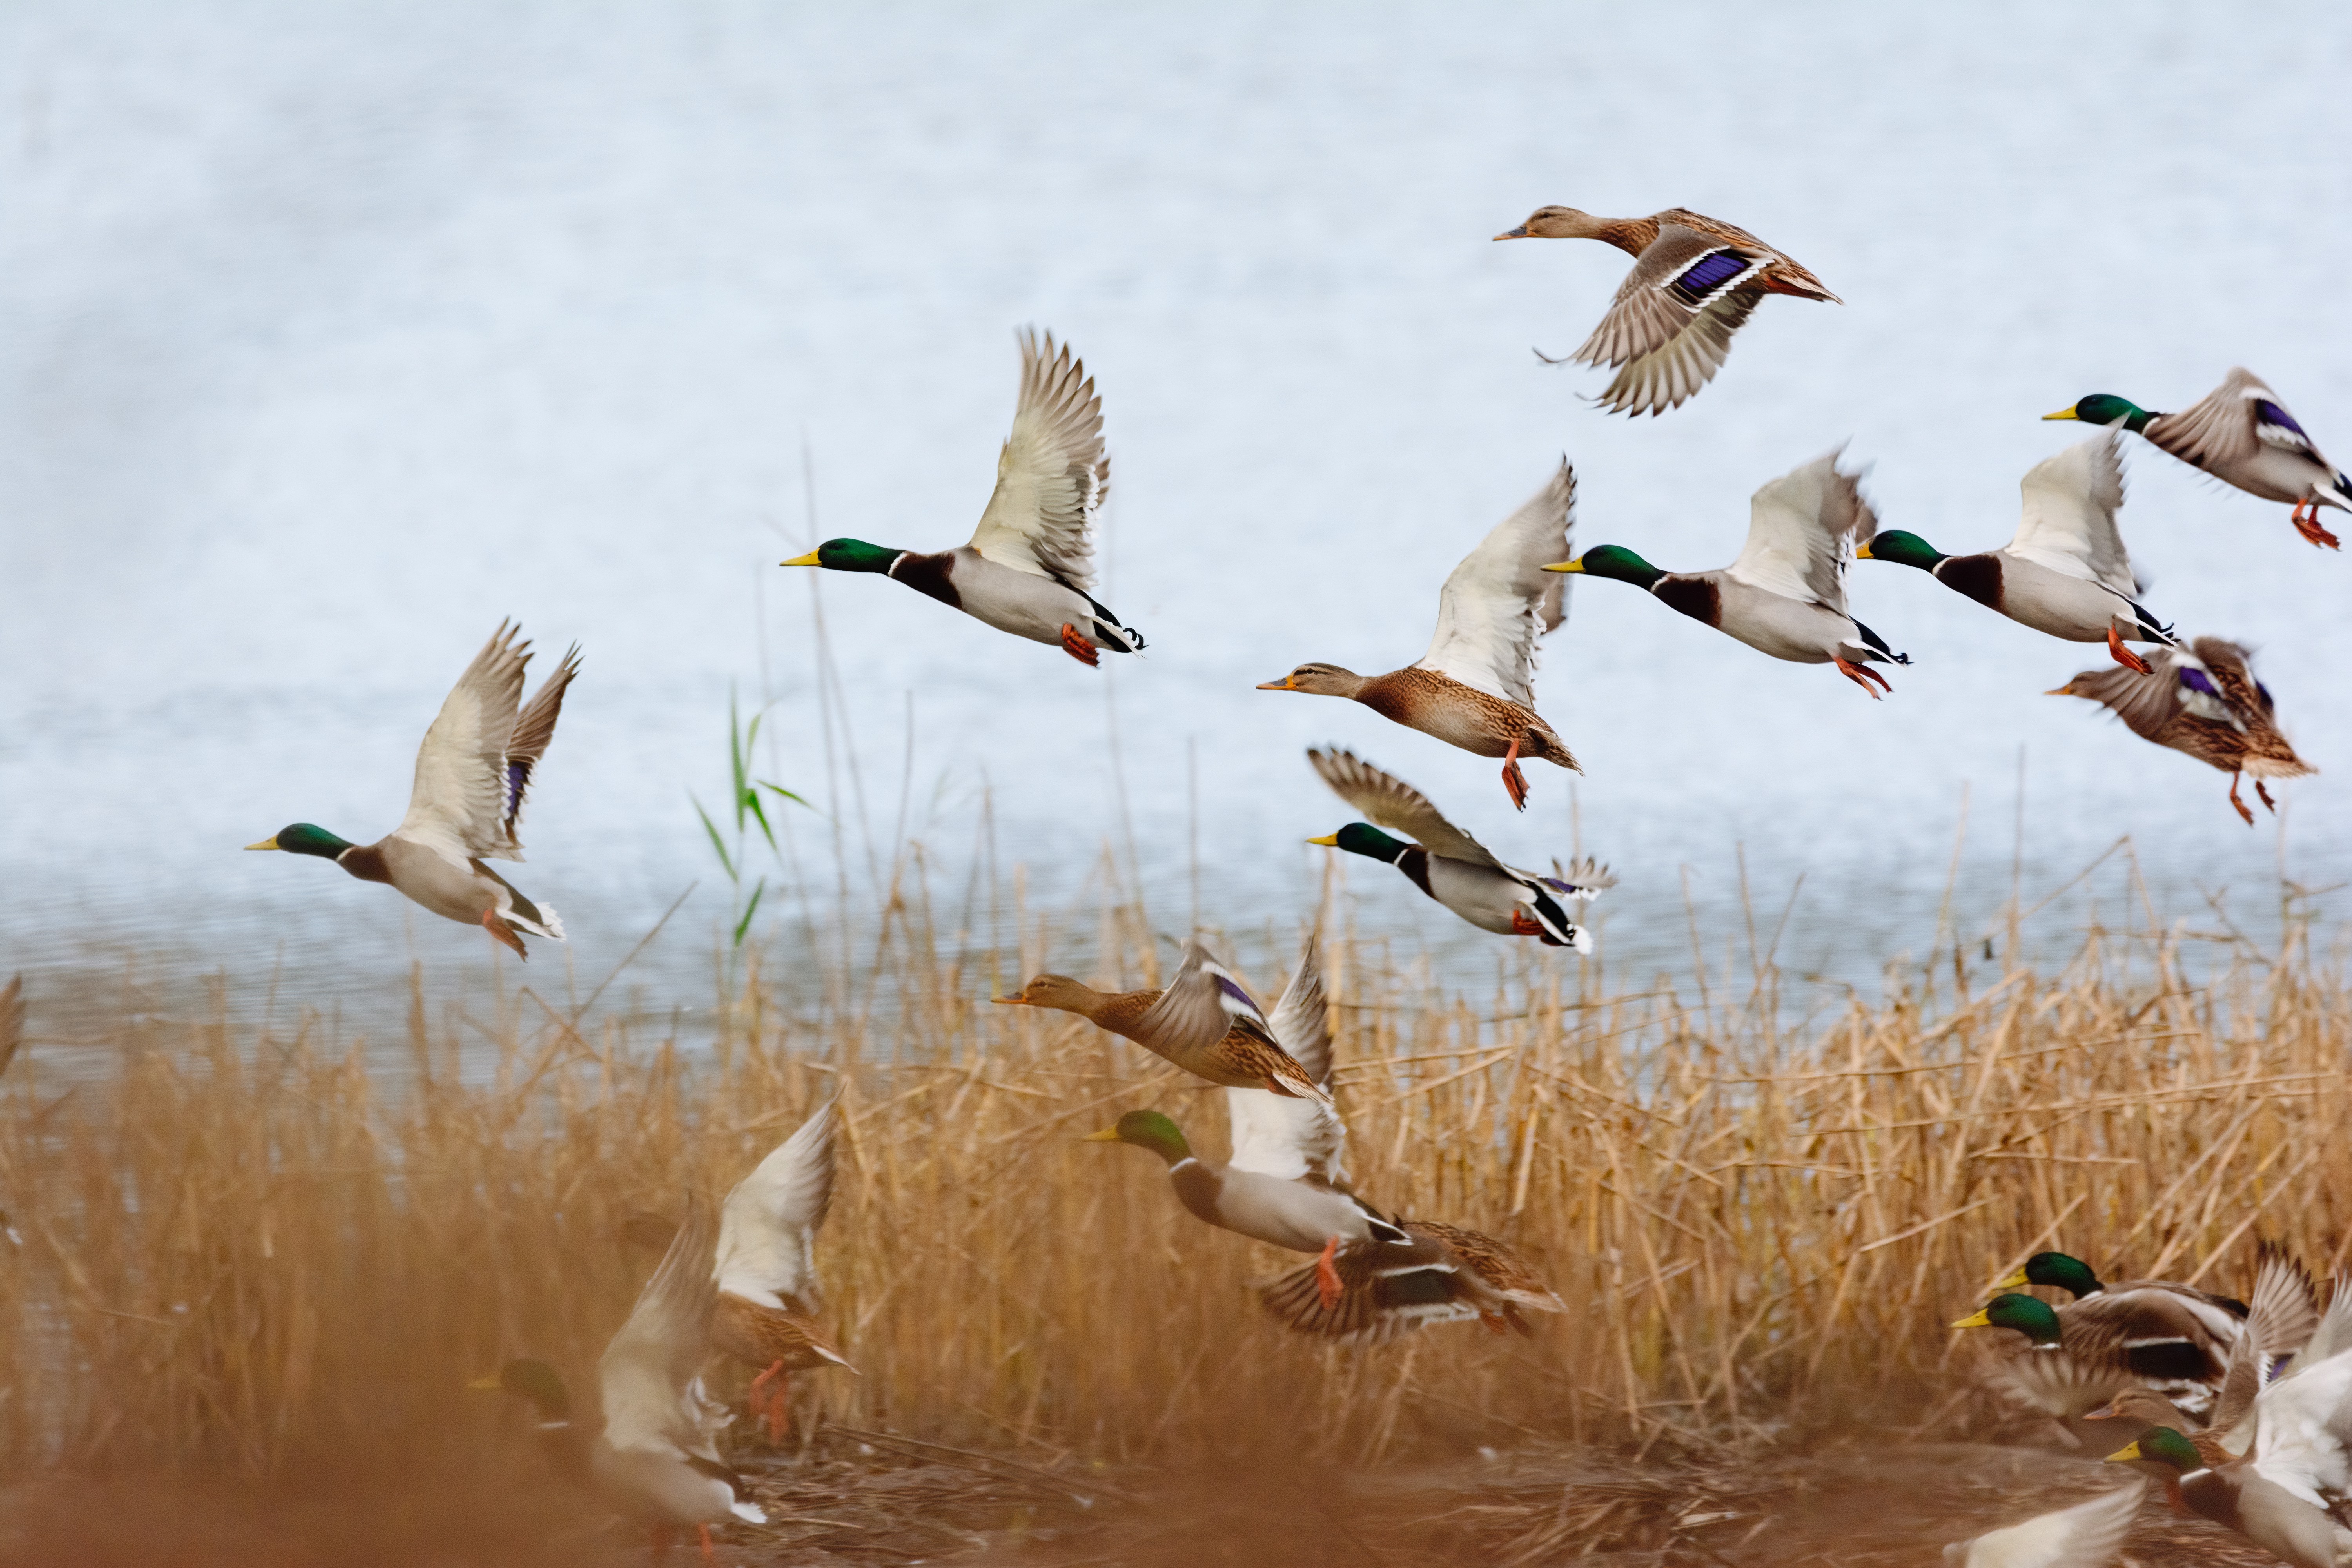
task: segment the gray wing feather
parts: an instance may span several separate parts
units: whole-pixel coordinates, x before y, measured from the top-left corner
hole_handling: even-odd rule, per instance
[[[1412,786],[1336,746],[1328,752],[1309,748],[1307,758],[1326,784],[1372,824],[1406,834],[1431,853],[1445,858],[1500,868],[1502,864],[1479,843],[1447,821],[1429,799]]]

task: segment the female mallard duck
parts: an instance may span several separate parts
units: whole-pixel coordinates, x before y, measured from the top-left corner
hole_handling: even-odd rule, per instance
[[[1613,578],[1644,589],[1671,607],[1777,658],[1801,663],[1832,663],[1874,699],[1887,683],[1870,662],[1910,663],[1846,612],[1843,582],[1848,545],[1867,543],[1875,532],[1877,520],[1859,490],[1858,476],[1837,470],[1835,450],[1760,488],[1751,498],[1751,524],[1742,552],[1727,568],[1680,574],[1654,568],[1630,550],[1606,545],[1543,570]]]
[[[1125,653],[1141,650],[1145,640],[1092,596],[1095,521],[1108,486],[1099,400],[1082,363],[1050,336],[1024,330],[1021,336],[1023,369],[1013,429],[1001,450],[996,485],[974,534],[963,547],[927,554],[841,537],[781,564],[885,574],[1011,635],[1058,647],[1089,668],[1098,665],[1098,649]]]
[[[1427,654],[1412,667],[1367,678],[1330,663],[1307,663],[1257,689],[1338,696],[1356,700],[1389,719],[1478,755],[1503,758],[1502,781],[1515,806],[1524,810],[1528,785],[1517,763],[1522,754],[1582,771],[1564,743],[1535,710],[1532,686],[1538,640],[1564,619],[1564,595],[1539,570],[1546,560],[1566,552],[1575,494],[1574,472],[1564,458],[1549,486],[1501,523],[1452,571],[1442,589],[1437,629]]]
[[[713,1347],[757,1371],[750,1397],[756,1417],[766,1389],[765,1417],[772,1438],[781,1439],[786,1416],[790,1373],[833,1364],[855,1370],[819,1326],[822,1295],[814,1256],[814,1238],[828,1212],[834,1174],[835,1103],[829,1100],[730,1191],[722,1207],[716,1258],[717,1300],[710,1326]]]
[[[1531,1332],[1520,1310],[1565,1310],[1562,1304],[1506,1245],[1479,1233],[1433,1222],[1386,1219],[1348,1188],[1344,1164],[1345,1128],[1329,1103],[1277,1099],[1255,1089],[1226,1089],[1232,1160],[1223,1167],[1199,1159],[1171,1120],[1155,1111],[1134,1111],[1089,1141],[1129,1142],[1161,1154],[1181,1203],[1205,1222],[1294,1250],[1318,1253],[1314,1263],[1256,1286],[1263,1306],[1294,1331],[1348,1342],[1376,1342],[1432,1322],[1480,1318],[1494,1329]],[[1272,1016],[1272,1027],[1287,1050],[1328,1090],[1332,1044],[1316,945],[1311,942]]]
[[[1227,1088],[1262,1089],[1328,1105],[1329,1094],[1281,1045],[1249,994],[1196,942],[1188,942],[1186,963],[1168,989],[1105,994],[1067,976],[1051,973],[1035,976],[1016,994],[992,999],[1001,1004],[1040,1006],[1078,1014],[1103,1029],[1141,1044],[1185,1071]],[[1186,1010],[1174,1015],[1162,1006],[1172,994]]]
[[[2243,367],[2236,367],[2218,388],[2192,406],[2175,414],[2150,413],[2118,396],[2096,393],[2043,418],[2123,426],[2168,453],[2250,494],[2267,500],[2294,503],[2290,521],[2308,542],[2335,550],[2341,542],[2317,521],[2322,505],[2352,511],[2352,479],[2333,466],[2267,385]]]
[[[2116,521],[2124,494],[2117,437],[2111,432],[2037,464],[2022,479],[2022,519],[2013,541],[2000,549],[1959,556],[1943,555],[1917,535],[1901,531],[1882,531],[1856,549],[1856,558],[1895,562],[1925,570],[1948,587],[2025,626],[2072,642],[2105,642],[2116,662],[2147,674],[2147,661],[2123,646],[2125,640],[2170,645],[2174,637],[2137,599],[2138,587]]]
[[[1570,877],[1548,878],[1504,865],[1468,835],[1451,825],[1424,795],[1393,776],[1338,748],[1307,752],[1310,762],[1327,784],[1369,821],[1349,824],[1330,836],[1307,840],[1391,864],[1423,893],[1475,927],[1504,934],[1538,936],[1543,943],[1591,952],[1591,937],[1569,914],[1561,900],[1589,900],[1616,882],[1612,874],[1589,861],[1580,862]],[[1381,826],[1407,834],[1415,842],[1404,844],[1378,830]]]
[[[2254,818],[2237,793],[2241,776],[2252,773],[2258,795],[2268,809],[2276,809],[2263,780],[2311,775],[2317,771],[2301,759],[2275,725],[2273,702],[2268,689],[2252,677],[2244,647],[2220,638],[2198,637],[2189,647],[2159,649],[2148,675],[2112,668],[2079,673],[2048,694],[2083,698],[2104,704],[2141,738],[2175,750],[2231,774],[2229,802],[2250,826]]]
[[[2151,1461],[2159,1466],[2169,1500],[2241,1534],[2296,1568],[2337,1568],[2352,1560],[2352,1534],[2326,1512],[2263,1475],[2252,1460],[2214,1464],[2182,1433],[2170,1427],[2154,1426],[2142,1433],[2137,1441],[2107,1457],[2110,1462]]]
[[[686,1220],[598,1363],[604,1427],[583,1447],[571,1425],[570,1404],[560,1377],[542,1362],[515,1361],[473,1387],[502,1389],[531,1401],[538,1409],[541,1439],[563,1468],[590,1481],[616,1505],[653,1527],[657,1561],[677,1525],[697,1525],[705,1556],[710,1556],[709,1524],[732,1517],[756,1524],[767,1522],[740,1476],[721,1461],[713,1440],[709,1402],[703,1397],[697,1373],[707,1353],[717,1287],[712,1266],[718,1229],[706,1204],[689,1194]]]
[[[2115,1557],[2127,1537],[2146,1495],[2145,1482],[2132,1482],[2071,1507],[2053,1511],[1944,1547],[1944,1560],[1952,1568],[2098,1568]]]
[[[409,811],[394,832],[372,845],[357,846],[307,822],[291,825],[247,850],[281,850],[331,859],[361,880],[387,883],[424,908],[456,921],[484,926],[493,939],[529,958],[518,931],[562,942],[564,931],[551,906],[534,904],[485,864],[488,859],[523,860],[516,833],[529,786],[551,737],[566,689],[579,669],[577,647],[518,713],[530,647],[504,621],[445,700],[419,751]]]
[[[1732,337],[1767,294],[1780,294],[1822,302],[1843,302],[1803,267],[1738,227],[1676,207],[1634,220],[1598,218],[1573,208],[1549,205],[1537,209],[1523,225],[1493,237],[1497,240],[1528,237],[1593,238],[1614,246],[1637,258],[1597,329],[1570,359],[1619,372],[1598,399],[1605,411],[1655,415],[1692,398],[1715,376],[1727,356]]]

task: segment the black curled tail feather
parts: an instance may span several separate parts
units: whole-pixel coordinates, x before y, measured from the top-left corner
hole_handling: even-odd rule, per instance
[[[1850,616],[1864,642],[1894,663],[1908,667],[1912,661],[1907,654],[1895,653],[1881,637],[1864,624]]]

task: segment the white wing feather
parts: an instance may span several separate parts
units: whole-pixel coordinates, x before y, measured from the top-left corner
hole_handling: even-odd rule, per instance
[[[1293,1181],[1310,1176],[1343,1184],[1344,1125],[1332,1110],[1306,1099],[1276,1096],[1265,1089],[1226,1088],[1233,1167]],[[1297,968],[1271,1016],[1270,1026],[1276,1040],[1327,1092],[1331,1087],[1330,1036],[1317,943],[1311,937]]]
[[[2118,435],[2111,430],[2036,464],[2021,480],[2022,509],[2020,528],[2004,552],[2029,560],[2075,579],[2092,582],[2130,600],[2137,592],[2128,554],[2120,537],[2116,516],[2125,500]]]
[[[1084,593],[1093,583],[1093,525],[1108,484],[1099,401],[1082,363],[1052,338],[1025,331],[1022,336],[1023,366],[1019,399],[1011,434],[1001,450],[996,485],[970,545],[991,562],[1034,575],[1058,578]]]
[[[689,1192],[685,1220],[627,1319],[599,1360],[599,1376],[606,1424],[601,1440],[616,1450],[696,1454],[715,1458],[697,1376],[708,1351],[709,1328],[717,1291],[710,1265],[717,1229],[709,1204]]]
[[[519,640],[520,629],[503,621],[445,700],[419,750],[410,805],[394,835],[432,848],[460,866],[477,858],[511,858],[512,841],[507,830],[507,753],[514,731],[530,645]]]
[[[1559,574],[1543,574],[1542,565],[1568,559],[1576,478],[1565,457],[1546,487],[1500,523],[1451,572],[1441,591],[1437,631],[1419,667],[1439,672],[1475,689],[1532,708],[1538,638],[1557,621],[1558,596],[1549,592]]]
[[[1875,534],[1876,519],[1860,492],[1857,475],[1840,471],[1835,465],[1842,447],[1764,485],[1751,498],[1751,525],[1743,549],[1727,574],[1745,584],[1781,596],[1844,613],[1843,575],[1853,547]]]
[[[1972,1568],[2097,1568],[2113,1558],[2127,1536],[2144,1499],[2146,1482],[2135,1481],[2089,1501],[2032,1518],[2019,1524],[1990,1531],[1966,1543],[1964,1557],[1958,1548],[1947,1548],[1947,1556]]]
[[[814,1312],[822,1309],[821,1289],[814,1267],[814,1242],[828,1211],[835,1170],[835,1106],[830,1100],[766,1157],[729,1194],[723,1205],[714,1274],[719,1289],[763,1306]]]

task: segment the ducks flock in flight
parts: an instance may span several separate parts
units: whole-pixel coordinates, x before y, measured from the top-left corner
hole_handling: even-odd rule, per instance
[[[2352,487],[2264,384],[2237,369],[2210,395],[2179,414],[2154,414],[2103,393],[2045,417],[2103,427],[2026,474],[2019,531],[2002,548],[1952,557],[1879,521],[1835,449],[1759,488],[1743,548],[1727,567],[1675,573],[1614,543],[1570,554],[1577,477],[1566,460],[1447,575],[1429,649],[1413,664],[1372,676],[1308,661],[1259,689],[1349,698],[1402,726],[1501,763],[1507,797],[1526,809],[1525,759],[1580,772],[1570,748],[1534,705],[1538,642],[1562,623],[1567,574],[1615,579],[1776,659],[1832,666],[1875,700],[1892,687],[1878,667],[1910,663],[1847,607],[1846,568],[1856,558],[1913,566],[2011,620],[2064,641],[2105,644],[2114,663],[2057,689],[2106,706],[2138,734],[2231,773],[2231,803],[2251,823],[2237,784],[2305,774],[2240,645],[2208,636],[2184,641],[2147,607],[2117,525],[2126,432],[2258,498],[2286,504],[2303,539],[2336,549],[2319,510],[2352,510]],[[1314,1258],[1255,1288],[1265,1310],[1301,1334],[1365,1345],[1454,1320],[1520,1333],[1565,1305],[1507,1246],[1466,1227],[1386,1213],[1348,1186],[1323,987],[1312,939],[1272,1015],[1195,939],[1165,989],[1107,994],[1064,975],[1040,974],[1003,1003],[1071,1011],[1226,1090],[1231,1159],[1200,1156],[1171,1117],[1139,1109],[1093,1137],[1158,1154],[1176,1200],[1204,1223]],[[2352,1540],[2321,1510],[2352,1488],[2352,1417],[2306,1409],[2351,1377],[2352,1309],[2297,1310],[2290,1265],[2266,1257],[2252,1308],[2162,1281],[2105,1288],[2078,1262],[2044,1254],[2005,1285],[2055,1284],[2078,1297],[2063,1308],[2010,1290],[1968,1321],[2019,1333],[2002,1366],[2011,1385],[2077,1432],[2165,1407],[2119,1458],[2156,1467],[2188,1501],[2297,1563],[2337,1562],[2308,1542]],[[751,1413],[780,1432],[784,1381],[793,1371],[848,1363],[820,1327],[814,1243],[831,1191],[834,1113],[829,1104],[742,1181],[714,1216],[690,1198],[682,1224],[642,1215],[631,1230],[663,1258],[599,1365],[604,1426],[592,1440],[575,1431],[562,1380],[542,1362],[518,1359],[485,1383],[532,1401],[551,1456],[655,1527],[658,1534],[760,1514],[715,1444],[729,1414],[702,1392],[701,1365],[714,1347],[756,1369]],[[1067,344],[1024,331],[1015,412],[988,503],[968,543],[930,552],[838,537],[782,564],[886,576],[1012,636],[1056,647],[1088,668],[1147,643],[1096,596],[1095,540],[1110,473],[1096,384]],[[524,895],[488,863],[521,860],[521,810],[581,661],[575,647],[525,704],[530,644],[503,622],[453,689],[423,741],[407,816],[369,846],[299,821],[251,847],[323,858],[529,957],[522,937],[564,941],[556,910]],[[1617,246],[1635,260],[1598,327],[1567,360],[1614,372],[1597,401],[1606,412],[1657,416],[1696,396],[1722,367],[1734,336],[1767,295],[1841,303],[1806,268],[1738,227],[1681,208],[1621,220],[1548,205],[1495,239],[1585,238]],[[1542,874],[1507,866],[1403,780],[1336,747],[1308,752],[1309,765],[1360,818],[1313,842],[1381,861],[1479,930],[1588,951],[1572,910],[1615,882],[1591,860]],[[1954,1547],[1971,1564],[2084,1560],[2086,1546],[2120,1541],[2131,1511],[2105,1498]],[[2335,1444],[2325,1478],[2279,1457]]]

